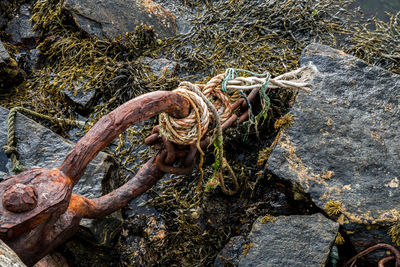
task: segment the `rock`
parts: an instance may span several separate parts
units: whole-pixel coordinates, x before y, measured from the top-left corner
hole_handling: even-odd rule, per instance
[[[9,23],[6,29],[6,32],[11,35],[10,43],[19,45],[23,44],[31,48],[35,47],[36,43],[35,40],[40,36],[34,32],[31,23],[28,21],[32,18],[31,6],[28,4],[23,4],[20,8],[19,12]]]
[[[1,240],[0,241],[0,266],[9,267],[26,267],[26,266],[20,259],[15,252],[11,249]]]
[[[304,49],[300,62],[302,66],[312,61],[319,71],[314,80],[315,87],[311,93],[300,92],[291,112],[294,116],[294,123],[281,137],[276,148],[271,155],[268,162],[268,168],[278,176],[290,180],[294,185],[298,185],[310,196],[317,206],[325,211],[343,225],[357,249],[360,250],[382,240],[388,240],[386,226],[398,220],[400,208],[400,192],[399,188],[400,170],[400,104],[400,76],[374,66],[368,65],[363,61],[327,46],[312,44]]]
[[[114,1],[104,0],[65,0],[63,8],[70,13],[78,26],[84,31],[91,35],[94,35],[100,38],[112,38],[129,32],[133,32],[136,27],[142,24],[146,24],[153,27],[158,34],[159,38],[171,37],[175,35],[177,26],[175,18],[171,13],[159,5],[149,0],[144,1],[126,0],[118,0]]]
[[[8,19],[4,17],[0,14],[0,30],[3,30],[6,26],[8,22]]]
[[[113,213],[105,218],[98,220],[86,219],[82,219],[80,225],[84,227],[79,233],[80,237],[93,244],[99,246],[105,246],[109,247],[112,246],[113,242],[118,234],[120,233],[123,221],[122,216],[120,211]]]
[[[331,247],[338,232],[339,224],[326,218],[321,214],[316,214],[312,215],[303,215],[281,216],[277,217],[275,222],[269,221],[262,223],[261,217],[255,222],[249,235],[250,243],[246,246],[250,248],[240,260],[238,266],[325,266],[329,256]]]
[[[174,75],[176,73],[178,65],[177,62],[169,60],[165,58],[161,58],[155,59],[148,57],[143,57],[139,59],[139,62],[143,63],[149,66],[151,73],[157,77],[158,78],[164,75],[166,77],[170,77]]]
[[[26,169],[35,168],[57,168],[74,145],[51,131],[23,115],[17,113],[16,118],[16,140],[19,157],[21,163]],[[106,153],[100,152],[88,166],[84,174],[78,183],[74,186],[73,193],[80,194],[90,198],[95,198],[104,194],[108,189],[114,187],[111,179],[111,175],[113,164],[112,158]],[[107,236],[111,236],[115,229],[109,229],[101,220],[109,221],[109,217],[90,223],[83,221],[82,226],[89,226],[88,230],[93,234],[93,239],[102,240],[107,240]],[[0,147],[2,148],[7,142],[7,130],[8,110],[0,107]],[[1,148],[0,155],[0,169],[10,175],[11,173],[11,163],[9,159],[5,159],[4,151]],[[122,219],[119,215],[114,215],[113,219],[119,218],[121,225]]]
[[[159,265],[159,255],[153,251],[158,251],[161,247],[165,245],[165,240],[167,233],[167,227],[165,221],[161,218],[150,216],[142,215],[125,221],[122,233],[119,240],[120,249],[122,262],[130,263],[127,265],[138,266],[150,266]]]
[[[38,49],[32,49],[27,52],[22,52],[15,55],[15,58],[17,62],[19,67],[22,69],[29,75],[35,70],[38,69],[38,68],[40,53]]]
[[[55,252],[47,255],[34,265],[33,267],[69,267],[68,263],[64,256],[63,256],[59,253]]]
[[[81,84],[78,85],[75,85],[75,91],[68,90],[64,89],[62,91],[73,104],[80,110],[85,110],[89,108],[95,97],[96,90],[82,90],[81,88]]]
[[[12,85],[20,79],[22,75],[18,67],[17,63],[8,52],[5,48],[2,42],[0,40],[0,90],[11,87]]]
[[[241,236],[234,236],[236,237],[232,237],[222,250],[219,252],[215,259],[214,264],[215,267],[233,266],[237,266],[239,262],[239,258],[242,254],[244,250],[244,245],[249,243],[247,239],[245,237]]]

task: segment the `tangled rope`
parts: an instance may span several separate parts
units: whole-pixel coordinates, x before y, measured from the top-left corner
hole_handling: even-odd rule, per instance
[[[236,110],[233,108],[234,104],[241,96],[245,99],[249,109],[250,115],[250,122],[257,126],[257,121],[262,117],[266,118],[270,105],[270,101],[266,91],[279,88],[301,89],[310,92],[310,82],[317,70],[314,66],[310,64],[288,73],[279,76],[274,79],[270,79],[269,73],[258,74],[244,70],[229,69],[223,74],[218,75],[214,77],[205,85],[197,85],[187,82],[183,82],[173,91],[187,98],[193,108],[188,116],[182,119],[177,119],[165,113],[160,114],[159,121],[160,135],[166,137],[168,141],[181,145],[188,145],[195,144],[200,153],[200,161],[199,168],[201,172],[201,176],[196,189],[198,189],[203,179],[203,172],[202,168],[204,153],[200,147],[200,140],[209,132],[210,118],[212,113],[215,128],[214,141],[214,152],[216,160],[213,165],[214,169],[214,173],[208,184],[212,186],[217,186],[216,180],[218,181],[223,192],[229,195],[233,195],[238,191],[239,187],[235,174],[223,155],[223,140],[221,124],[228,120]],[[251,106],[244,91],[258,89],[261,94],[261,103],[263,110],[256,116],[252,115]],[[227,189],[224,182],[223,172],[224,168],[228,170],[232,178],[235,188],[234,190]],[[237,77],[238,72],[254,75],[250,77]]]
[[[37,117],[51,121],[58,124],[63,124],[82,127],[86,124],[81,121],[66,119],[57,118],[42,114],[36,112],[22,107],[13,107],[9,112],[7,126],[8,126],[7,145],[3,146],[3,149],[6,155],[11,159],[12,167],[12,172],[18,173],[24,170],[23,166],[21,164],[18,159],[19,157],[18,151],[16,147],[15,128],[15,120],[17,112],[28,114]]]

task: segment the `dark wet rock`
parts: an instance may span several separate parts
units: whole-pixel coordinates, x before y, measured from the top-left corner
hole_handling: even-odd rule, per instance
[[[21,79],[22,75],[17,63],[14,59],[8,52],[1,41],[0,42],[0,90],[5,89],[10,87],[16,82]]]
[[[17,62],[19,67],[25,71],[28,75],[32,73],[34,70],[38,69],[38,65],[39,61],[40,53],[38,49],[32,49],[26,52],[22,52],[15,55],[15,59]]]
[[[149,66],[151,74],[152,74],[158,78],[164,75],[166,77],[170,77],[174,75],[176,73],[178,66],[177,62],[169,60],[165,58],[161,58],[155,59],[148,57],[144,57],[139,59],[140,62],[145,64]]]
[[[400,104],[400,76],[367,64],[363,61],[327,46],[312,44],[305,49],[301,57],[301,66],[313,62],[319,71],[314,80],[315,87],[311,93],[300,92],[291,112],[294,116],[294,123],[281,137],[276,148],[271,155],[268,162],[268,168],[279,177],[287,179],[300,186],[312,199],[319,208],[323,209],[341,224],[358,250],[362,249],[373,244],[379,240],[388,240],[386,226],[397,220],[400,209],[400,168]]]
[[[151,200],[152,196],[148,193],[146,192],[136,198],[131,200],[125,210],[125,215],[128,217],[134,217],[139,215],[152,216],[158,216],[159,212],[152,206],[145,204],[147,201]]]
[[[26,169],[35,168],[54,168],[59,167],[64,158],[74,145],[51,131],[23,115],[17,113],[16,118],[16,140],[19,157],[21,163]],[[111,179],[111,174],[113,167],[113,160],[107,153],[100,152],[92,162],[88,166],[84,174],[78,183],[74,186],[73,193],[80,194],[90,198],[94,198],[99,197],[108,191],[108,189],[113,187],[113,182]],[[107,236],[115,235],[115,229],[109,229],[101,220],[108,222],[118,217],[121,225],[122,218],[114,215],[113,219],[107,218],[95,221],[90,224],[86,220],[81,226],[89,226],[89,231],[91,231],[95,239],[102,240],[107,240]],[[2,148],[7,142],[7,130],[8,110],[0,107],[0,147]],[[4,170],[9,176],[11,173],[11,161],[3,157],[5,151],[1,150],[0,155],[0,163],[2,163],[0,170]],[[98,236],[102,234],[104,237]]]
[[[3,30],[6,26],[8,22],[8,21],[9,20],[4,17],[0,15],[0,30]]]
[[[80,83],[79,85],[75,85],[75,89],[74,91],[68,90],[62,90],[62,91],[73,104],[80,110],[84,110],[88,109],[93,102],[94,99],[96,94],[95,90],[83,90],[81,89],[82,85]]]
[[[120,211],[117,211],[106,217],[102,219],[98,220],[86,219],[82,219],[80,225],[84,227],[79,233],[80,237],[93,244],[99,246],[106,246],[110,247],[114,243],[116,236],[120,233],[123,220],[122,216]]]
[[[239,258],[242,254],[245,248],[244,246],[250,242],[244,237],[242,236],[234,236],[236,237],[232,237],[222,250],[219,252],[215,259],[214,264],[215,267],[233,266],[237,266],[239,262]]]
[[[263,224],[261,216],[254,224],[252,230],[248,237],[251,243],[246,246],[250,249],[241,257],[238,266],[321,266],[325,266],[336,236],[338,232],[339,224],[331,220],[326,218],[321,214],[315,214],[313,215],[303,215],[281,216],[277,217],[275,221],[268,221]]]
[[[6,29],[6,32],[11,35],[10,39],[10,43],[15,44],[24,45],[28,47],[32,48],[36,46],[35,40],[40,36],[34,32],[31,24],[29,21],[32,16],[31,7],[29,4],[23,4],[20,8],[19,12],[9,23]]]
[[[9,267],[26,267],[26,266],[20,259],[15,252],[11,249],[1,240],[0,241],[0,266]]]
[[[198,8],[192,5],[183,5],[178,2],[174,1],[166,0],[155,0],[155,1],[171,12],[175,16],[177,23],[177,31],[184,34],[189,33],[192,28],[193,28],[193,24],[190,22],[195,19],[197,15],[203,11],[204,11],[202,7]]]
[[[176,22],[175,17],[161,6],[149,0],[144,1],[124,0],[111,1],[107,0],[66,0],[64,3],[64,9],[70,12],[76,23],[83,31],[101,38],[111,38],[129,32],[133,32],[136,27],[142,24],[146,24],[153,27],[160,38],[170,37],[176,35]]]
[[[108,267],[118,267],[119,257],[118,251],[113,248],[102,246],[96,246],[91,243],[87,243],[85,239],[79,239],[81,231],[78,231],[72,240],[68,242],[59,249],[66,255],[70,266],[77,266],[81,267],[85,266]]]
[[[157,265],[159,258],[158,254],[156,252],[164,245],[167,229],[165,222],[162,218],[152,216],[140,215],[125,221],[119,242],[122,262],[132,266],[152,266]]]

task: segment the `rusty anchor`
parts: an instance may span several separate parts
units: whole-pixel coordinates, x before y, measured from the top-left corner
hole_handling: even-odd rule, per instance
[[[185,98],[173,92],[159,91],[146,94],[131,100],[100,119],[76,145],[68,155],[58,169],[32,169],[13,176],[0,183],[0,238],[15,251],[24,263],[29,266],[33,265],[53,249],[68,240],[75,232],[82,218],[101,218],[123,207],[132,199],[152,187],[164,174],[152,158],[139,170],[135,177],[119,188],[104,196],[94,199],[88,199],[80,195],[72,194],[72,188],[79,180],[89,162],[105,147],[114,139],[131,125],[145,120],[160,113],[165,112],[175,117],[180,118],[187,116],[190,106]]]
[[[193,168],[197,149],[194,145],[188,146],[175,145],[159,135],[159,127],[155,126],[152,133],[144,142],[148,145],[155,145],[160,149],[157,155],[144,164],[135,176],[122,186],[108,194],[98,198],[90,199],[80,195],[72,194],[72,188],[77,183],[84,172],[86,167],[95,156],[121,133],[133,124],[137,123],[164,112],[177,118],[182,118],[187,116],[190,110],[190,103],[182,96],[173,92],[160,91],[145,94],[129,101],[103,117],[93,126],[66,157],[60,167],[56,169],[32,169],[13,176],[0,183],[0,237],[8,246],[12,248],[26,265],[32,266],[55,248],[65,242],[74,235],[82,218],[96,219],[104,217],[125,206],[134,198],[140,195],[152,187],[166,173],[186,174]],[[223,130],[244,120],[248,117],[247,106],[244,100],[240,99],[234,105],[241,109],[243,114],[239,117],[234,113],[222,126]],[[173,167],[172,164],[176,158],[183,158],[184,168]],[[206,148],[210,143],[210,137],[205,137],[201,142],[201,147]],[[253,100],[258,90],[254,89],[249,95],[249,100]]]
[[[55,248],[65,242],[74,235],[82,218],[96,219],[104,217],[125,206],[133,199],[152,187],[166,173],[186,174],[193,168],[196,154],[199,149],[206,149],[211,143],[210,136],[205,135],[198,139],[198,144],[178,145],[161,136],[159,126],[154,126],[152,134],[144,141],[148,145],[154,145],[159,151],[157,155],[144,164],[134,177],[123,185],[106,195],[93,199],[72,193],[72,189],[82,176],[88,164],[101,150],[107,146],[120,134],[133,124],[146,120],[161,113],[166,113],[175,119],[186,118],[194,108],[190,100],[183,95],[174,92],[158,91],[145,94],[130,100],[102,118],[85,134],[66,157],[60,167],[55,169],[31,169],[10,177],[0,183],[0,237],[9,247],[13,249],[26,265],[32,266]],[[263,85],[254,85],[251,79],[250,93],[246,97],[237,100],[231,105],[229,114],[220,126],[221,131],[245,121],[250,115],[249,102],[253,100]],[[305,78],[292,78],[306,71],[310,71],[311,67],[303,67],[299,69],[270,80],[270,89],[283,88],[296,88],[309,90]],[[223,76],[219,75],[213,78],[206,86],[220,86]],[[245,89],[250,87],[245,85],[248,81],[243,78],[239,80],[231,80],[232,88],[244,84]],[[180,168],[173,166],[176,158],[181,158],[184,166]],[[234,114],[235,109],[242,111],[240,116]],[[261,80],[261,84],[265,84],[266,80]]]

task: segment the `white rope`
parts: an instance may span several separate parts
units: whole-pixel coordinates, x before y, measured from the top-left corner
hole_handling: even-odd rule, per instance
[[[311,92],[311,82],[315,74],[318,72],[315,66],[310,63],[310,64],[302,67],[293,71],[280,75],[273,79],[270,79],[266,88],[269,89],[286,88],[299,89],[303,90],[307,92]],[[229,92],[240,90],[246,91],[254,89],[259,89],[265,82],[267,78],[261,78],[251,76],[253,77],[238,77],[234,79],[227,82],[226,88]]]

